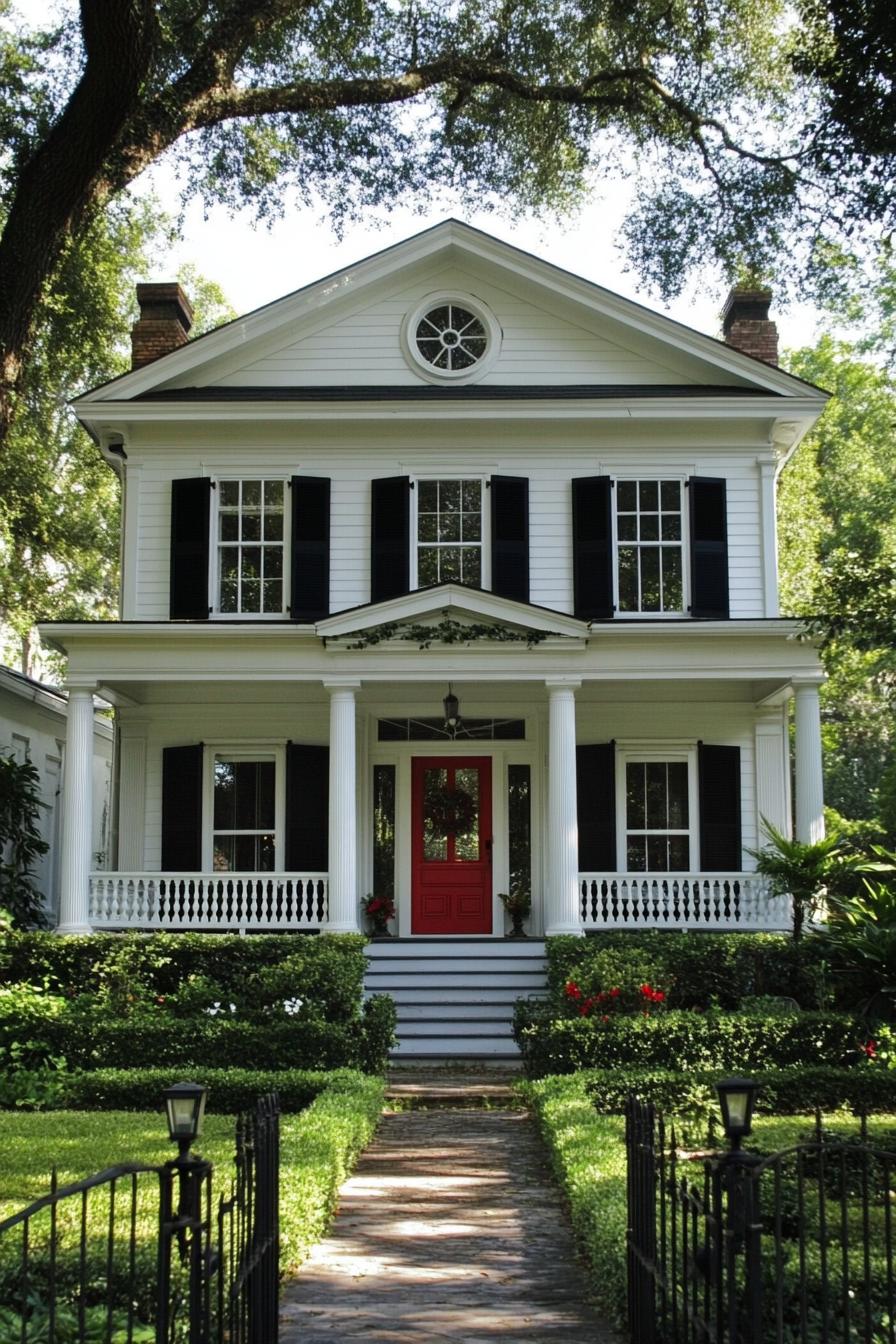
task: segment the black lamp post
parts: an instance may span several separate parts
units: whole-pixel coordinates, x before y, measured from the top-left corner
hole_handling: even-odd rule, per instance
[[[449,682],[448,693],[443,700],[443,705],[445,725],[453,737],[461,724],[460,710],[458,697],[454,694]]]
[[[719,1081],[716,1085],[721,1109],[724,1132],[730,1143],[732,1151],[736,1152],[740,1150],[743,1139],[749,1136],[752,1131],[752,1121],[755,1102],[759,1089],[759,1084],[752,1080],[733,1077]]]
[[[167,1166],[178,1179],[178,1199],[176,1216],[169,1224],[170,1231],[176,1236],[181,1261],[188,1266],[188,1344],[209,1344],[203,1309],[206,1291],[206,1273],[212,1261],[211,1249],[208,1245],[208,1226],[202,1215],[202,1196],[203,1184],[211,1170],[212,1165],[191,1151],[192,1144],[201,1133],[207,1093],[206,1086],[182,1081],[165,1090],[164,1095],[169,1136],[178,1146],[178,1155]],[[165,1195],[167,1217],[171,1218],[171,1191],[169,1186]],[[167,1241],[162,1256],[167,1268],[169,1252]]]

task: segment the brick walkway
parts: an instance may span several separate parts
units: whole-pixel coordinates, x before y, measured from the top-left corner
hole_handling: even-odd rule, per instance
[[[284,1294],[281,1344],[330,1344],[343,1339],[400,1344],[445,1341],[456,1344],[495,1340],[505,1344],[612,1344],[612,1334],[584,1300],[568,1222],[532,1121],[523,1111],[438,1109],[386,1114],[376,1138],[341,1191],[340,1210],[329,1238],[320,1244]]]

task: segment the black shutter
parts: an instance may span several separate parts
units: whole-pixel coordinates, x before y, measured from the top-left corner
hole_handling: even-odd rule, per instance
[[[491,589],[497,595],[527,603],[529,599],[529,480],[523,477],[492,476],[491,481]]]
[[[577,745],[576,752],[579,872],[615,872],[617,864],[616,853],[616,813],[615,742],[601,744]]]
[[[172,480],[170,547],[170,592],[169,619],[207,619],[209,614],[209,569],[211,481],[207,477]]]
[[[202,744],[163,748],[162,793],[162,845],[161,864],[163,872],[200,872],[202,865],[202,775],[204,750]]]
[[[378,602],[407,593],[409,589],[410,538],[410,478],[403,476],[388,478],[380,478],[372,481],[371,553],[371,602]]]
[[[291,486],[292,535],[291,540],[291,592],[290,615],[294,621],[313,622],[329,615],[330,559],[330,503],[331,483],[329,478],[293,476]]]
[[[725,479],[692,477],[688,481],[690,501],[691,581],[691,613],[692,617],[724,619],[729,617],[729,598],[726,488]]]
[[[288,743],[286,750],[285,868],[289,873],[328,872],[329,784],[329,746]]]
[[[573,478],[572,488],[574,615],[583,621],[613,617],[612,484],[610,476]]]
[[[741,776],[740,749],[735,746],[715,746],[698,743],[700,827],[700,869],[707,872],[740,872],[742,868],[741,810]]]

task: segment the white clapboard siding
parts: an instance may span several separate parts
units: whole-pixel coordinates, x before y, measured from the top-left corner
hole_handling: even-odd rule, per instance
[[[252,386],[339,385],[344,383],[410,385],[420,382],[402,354],[400,339],[403,320],[428,294],[445,290],[475,295],[490,307],[502,330],[501,353],[482,381],[487,384],[572,383],[668,383],[693,381],[674,368],[673,358],[667,364],[635,348],[636,333],[628,332],[624,344],[605,322],[605,330],[589,329],[549,311],[540,303],[530,302],[461,271],[435,271],[397,293],[375,300],[292,341],[288,335],[274,348],[215,379],[220,386]]]
[[[746,618],[764,615],[758,474],[754,449],[739,452],[727,447],[722,461],[702,449],[654,445],[621,453],[617,446],[583,448],[580,433],[564,430],[562,424],[548,428],[468,428],[460,433],[394,426],[390,434],[347,425],[334,446],[323,431],[298,445],[282,426],[276,431],[246,425],[240,432],[160,427],[151,449],[132,448],[133,459],[142,459],[139,475],[138,541],[125,552],[138,572],[126,576],[125,593],[136,592],[136,604],[124,612],[126,619],[166,619],[168,613],[171,479],[190,475],[249,472],[289,476],[298,471],[332,478],[331,611],[338,612],[369,601],[370,482],[374,477],[408,472],[439,471],[526,475],[530,482],[530,598],[533,603],[564,612],[572,612],[571,477],[585,474],[638,472],[640,460],[652,471],[725,476],[728,483],[729,568],[732,618]]]

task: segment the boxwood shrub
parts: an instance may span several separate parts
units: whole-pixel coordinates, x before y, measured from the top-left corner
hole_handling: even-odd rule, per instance
[[[271,1091],[278,1092],[282,1112],[292,1113],[304,1110],[327,1088],[358,1087],[359,1073],[346,1069],[327,1071],[301,1070],[219,1069],[201,1068],[196,1071],[196,1079],[208,1087],[208,1110],[216,1114],[238,1114],[252,1109],[258,1097]],[[52,1109],[95,1111],[148,1111],[163,1108],[162,1095],[164,1089],[183,1079],[183,1070],[168,1068],[158,1069],[137,1068],[133,1069],[105,1069],[72,1074],[65,1078]]]
[[[819,1060],[831,1065],[858,1064],[865,1057],[858,1047],[860,1034],[853,1016],[842,1013],[798,1013],[771,1017],[744,1013],[671,1011],[650,1016],[620,1015],[603,1022],[598,1018],[555,1018],[550,1006],[523,1002],[517,1006],[514,1031],[529,1077],[575,1072],[580,1069],[649,1067],[683,1072],[710,1069],[738,1072],[784,1068]]]
[[[783,996],[796,999],[802,1007],[812,1009],[830,1007],[831,985],[820,945],[806,938],[798,950],[791,937],[782,934],[685,932],[656,930],[639,932],[626,930],[597,933],[586,937],[556,936],[546,941],[550,1001],[558,1008],[564,1008],[563,985],[572,978],[590,992],[618,985],[649,983],[665,992],[670,1008],[737,1008],[743,999],[758,996]]]

